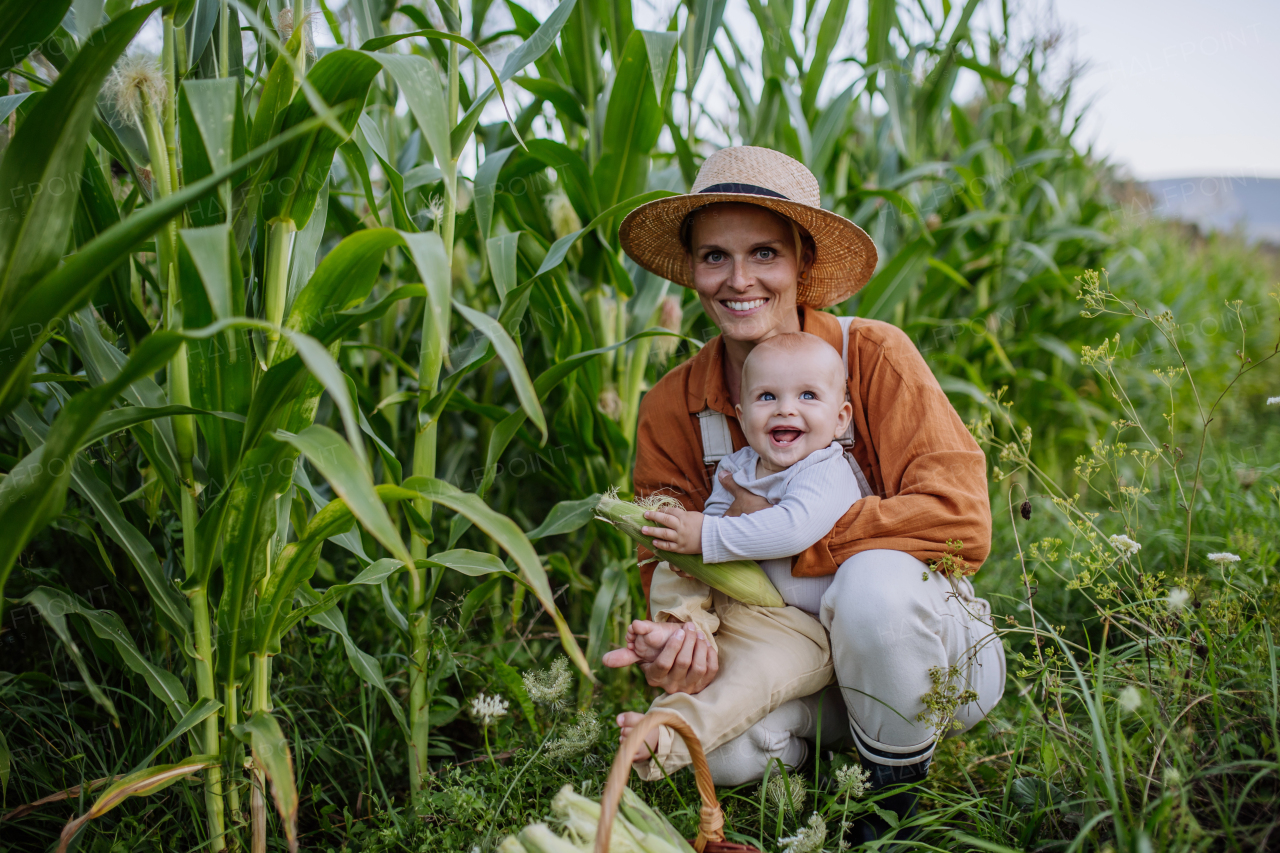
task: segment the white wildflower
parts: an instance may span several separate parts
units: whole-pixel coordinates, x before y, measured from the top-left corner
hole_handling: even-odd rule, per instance
[[[1176,612],[1185,608],[1190,600],[1190,593],[1186,590],[1179,587],[1174,587],[1169,593],[1166,599],[1166,607],[1172,612]]]
[[[779,839],[780,848],[787,853],[820,853],[825,842],[827,831],[825,822],[819,814],[815,812],[811,815],[806,826],[802,828],[793,836]]]
[[[490,696],[482,693],[471,700],[471,714],[480,721],[482,726],[488,726],[498,719],[507,715],[509,705],[507,701],[501,697],[496,695]]]
[[[562,737],[550,743],[545,751],[551,759],[564,759],[585,753],[595,747],[603,732],[603,727],[596,716],[583,710],[578,716],[574,725],[566,729]]]
[[[1163,770],[1162,779],[1164,785],[1171,788],[1176,787],[1181,784],[1182,780],[1181,774],[1177,768],[1173,767],[1167,767]]]
[[[525,672],[522,676],[525,689],[530,699],[535,703],[553,708],[555,710],[562,710],[565,705],[565,698],[572,684],[572,678],[567,658],[562,656],[556,659],[548,669]]]
[[[1240,562],[1241,556],[1228,552],[1219,552],[1217,553],[1210,553],[1207,558],[1211,562],[1218,564],[1219,568],[1224,568],[1228,565]]]
[[[1109,541],[1112,547],[1125,559],[1135,554],[1140,550],[1142,546],[1128,536],[1123,534],[1110,536]]]
[[[1280,404],[1280,396],[1275,396],[1273,397],[1269,397],[1266,402],[1266,405],[1275,405]]]
[[[798,812],[803,809],[806,801],[806,792],[799,780],[792,778],[785,778],[779,774],[775,774],[762,784],[764,790],[765,798],[770,801],[778,812]]]
[[[1124,688],[1119,695],[1118,699],[1120,706],[1130,713],[1134,713],[1141,707],[1143,699],[1140,691],[1136,687],[1129,685]]]
[[[836,772],[836,781],[840,792],[846,793],[854,799],[860,799],[867,791],[871,773],[860,765],[850,764],[838,768]]]

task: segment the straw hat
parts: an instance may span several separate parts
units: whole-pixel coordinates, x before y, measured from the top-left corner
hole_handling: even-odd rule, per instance
[[[739,146],[719,150],[705,160],[689,194],[656,200],[636,208],[623,221],[618,235],[623,249],[638,265],[665,279],[687,287],[693,287],[688,257],[679,233],[687,214],[707,205],[720,202],[748,203],[764,207],[796,222],[812,236],[817,251],[806,278],[798,284],[797,303],[819,309],[842,302],[865,285],[876,268],[877,251],[870,237],[854,223],[820,207],[820,191],[815,177],[803,164],[777,151],[761,147]]]

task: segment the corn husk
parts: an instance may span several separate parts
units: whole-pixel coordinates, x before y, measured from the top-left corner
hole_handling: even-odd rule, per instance
[[[521,830],[518,837],[519,842],[528,853],[581,853],[584,849],[557,835],[545,823],[534,823]]]
[[[651,836],[661,837],[671,843],[674,848],[682,853],[695,853],[693,848],[670,823],[666,816],[646,803],[629,788],[624,788],[620,803],[620,815],[627,823]]]
[[[675,554],[655,548],[652,539],[640,533],[643,526],[662,526],[643,518],[643,512],[665,506],[679,505],[673,498],[657,498],[638,504],[617,499],[616,492],[611,492],[602,497],[596,508],[596,518],[609,523],[633,540],[654,552],[659,558],[736,600],[746,604],[769,607],[782,607],[786,604],[757,562],[749,560],[739,560],[722,563],[706,564],[700,555]]]
[[[670,826],[660,814],[643,803],[627,789],[623,795],[631,794],[631,801],[640,803],[644,811],[632,808],[636,814],[643,814],[644,827],[633,823],[627,818],[627,806],[623,806],[615,817],[610,836],[609,853],[693,853],[692,849]],[[554,819],[562,828],[565,837],[560,840],[584,851],[593,851],[601,812],[601,804],[575,792],[571,785],[565,785],[553,799],[551,806]],[[530,846],[524,835],[533,827],[526,827],[519,838],[532,853],[541,853]],[[541,843],[546,843],[546,836],[536,829],[533,835]],[[554,853],[549,847],[546,853]],[[661,831],[650,831],[656,827]]]
[[[523,845],[519,842],[515,836],[508,836],[499,843],[496,849],[499,853],[528,853]]]

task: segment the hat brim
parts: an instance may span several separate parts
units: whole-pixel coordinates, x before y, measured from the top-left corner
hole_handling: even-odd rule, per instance
[[[621,247],[641,267],[663,278],[686,287],[693,287],[688,257],[680,239],[680,229],[688,213],[707,205],[724,202],[745,203],[763,207],[791,219],[807,230],[814,240],[816,256],[805,280],[798,284],[797,304],[822,309],[843,302],[863,287],[874,273],[878,256],[874,243],[865,231],[847,219],[824,209],[776,197],[741,193],[713,192],[668,197],[641,205],[626,216],[618,230]]]

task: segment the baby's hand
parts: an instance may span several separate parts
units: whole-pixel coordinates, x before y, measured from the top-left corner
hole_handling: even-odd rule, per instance
[[[701,545],[702,513],[687,510],[682,507],[671,507],[658,510],[651,510],[644,513],[644,518],[662,525],[664,527],[642,527],[643,534],[653,538],[655,547],[668,552],[686,554],[700,554],[702,550]]]

